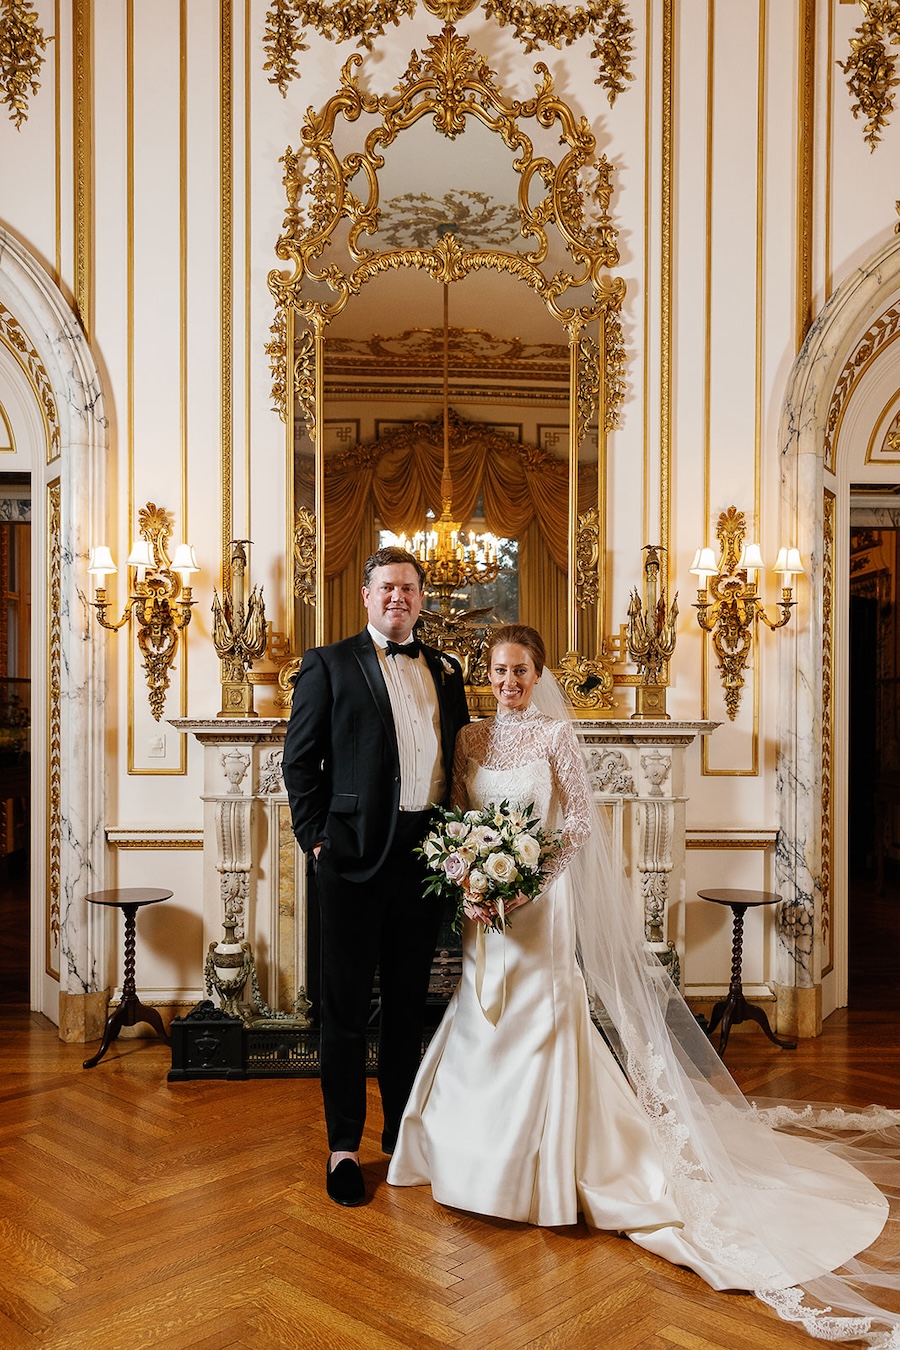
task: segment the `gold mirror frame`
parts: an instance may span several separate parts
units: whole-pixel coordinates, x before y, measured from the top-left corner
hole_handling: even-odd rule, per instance
[[[288,553],[294,564],[294,591],[305,603],[316,604],[316,577],[324,577],[325,537],[315,523],[324,519],[323,365],[325,329],[369,280],[400,268],[420,269],[440,283],[455,282],[486,268],[511,275],[534,292],[569,335],[569,503],[567,620],[568,648],[560,671],[576,709],[588,715],[613,709],[613,674],[604,639],[606,531],[603,508],[579,520],[577,495],[579,446],[589,426],[597,425],[598,502],[604,503],[608,432],[618,424],[625,360],[620,317],[625,280],[603,273],[618,264],[617,234],[609,214],[611,166],[604,155],[595,161],[596,141],[587,123],[556,96],[551,75],[543,62],[533,67],[540,80],[532,100],[504,100],[491,70],[450,23],[421,55],[413,52],[405,74],[390,95],[376,96],[361,89],[356,76],[364,58],[354,53],[343,66],[340,89],[319,112],[309,109],[301,128],[301,150],[288,149],[283,157],[287,212],[275,254],[292,265],[292,271],[272,270],[268,280],[277,308],[268,350],[273,372],[273,400],[285,422],[289,465],[293,456],[294,410],[298,405],[314,445],[315,509],[294,522]],[[436,132],[454,141],[473,120],[503,140],[519,178],[518,205],[522,237],[534,242],[526,253],[465,247],[449,232],[432,246],[378,250],[367,247],[366,238],[377,233],[380,207],[378,170],[384,164],[383,151],[422,117],[431,117]],[[341,157],[334,147],[335,127],[364,117],[378,119],[360,149]],[[543,133],[558,132],[559,160],[536,154],[528,124]],[[348,267],[340,267],[327,253],[342,222],[346,222]],[[572,270],[542,266],[560,240]],[[278,677],[283,695],[301,654],[293,653]],[[590,635],[580,631],[587,606],[593,607],[597,625]],[[324,641],[324,614],[316,606],[315,643]],[[294,521],[292,476],[289,472],[289,512]],[[596,323],[596,339],[586,331]]]

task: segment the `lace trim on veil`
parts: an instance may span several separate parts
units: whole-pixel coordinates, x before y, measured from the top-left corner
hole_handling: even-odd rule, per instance
[[[800,1326],[813,1338],[832,1342],[853,1339],[881,1350],[900,1350],[900,1258],[894,1255],[851,1258],[837,1271],[801,1281],[790,1276],[793,1253],[772,1247],[754,1209],[756,1195],[791,1184],[794,1169],[779,1144],[779,1132],[799,1134],[819,1142],[824,1150],[845,1159],[878,1187],[885,1199],[900,1201],[900,1112],[877,1107],[863,1110],[795,1102],[748,1103],[668,976],[646,947],[625,877],[614,864],[608,820],[590,797],[588,841],[573,855],[568,872],[574,900],[579,958],[592,1007],[610,1024],[611,1041],[654,1134],[689,1240],[739,1273],[742,1284],[784,1319]],[[536,687],[531,706],[540,714],[568,723],[571,711],[557,682],[547,670]],[[745,1146],[753,1149],[751,1169],[741,1166]],[[890,1216],[884,1231],[897,1224],[897,1212]],[[740,1140],[741,1159],[732,1146]]]

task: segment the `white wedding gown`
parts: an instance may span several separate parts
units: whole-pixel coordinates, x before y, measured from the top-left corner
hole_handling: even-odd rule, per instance
[[[833,1269],[878,1238],[888,1207],[879,1190],[853,1166],[816,1145],[742,1117],[739,1137],[728,1140],[741,1193],[736,1207],[727,1189],[708,1198],[697,1181],[694,1212],[688,1224],[675,1195],[684,1196],[683,1137],[666,1146],[665,1131],[640,1104],[621,1067],[591,1020],[585,985],[576,958],[576,934],[567,872],[563,870],[538,899],[515,910],[505,934],[485,934],[486,965],[480,1002],[475,983],[475,924],[465,921],[462,979],[427,1050],[411,1095],[388,1173],[391,1185],[429,1185],[437,1202],[464,1210],[547,1226],[574,1224],[580,1212],[592,1227],[622,1232],[655,1254],[692,1268],[715,1289],[781,1289]],[[589,788],[571,728],[530,709],[466,727],[457,742],[454,800],[476,808],[507,799],[521,807],[533,802],[545,823],[564,822],[563,869],[590,828]],[[773,1183],[757,1169],[774,1135],[785,1167]],[[753,1192],[754,1232],[741,1227],[745,1190]],[[764,1148],[756,1152],[753,1131],[765,1132]]]

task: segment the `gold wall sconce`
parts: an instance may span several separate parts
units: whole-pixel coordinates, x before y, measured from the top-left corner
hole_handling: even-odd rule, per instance
[[[190,622],[192,604],[191,575],[199,570],[193,547],[186,543],[179,544],[170,562],[166,547],[173,523],[170,513],[149,502],[139,513],[139,537],[135,539],[127,560],[129,572],[129,598],[121,618],[116,621],[108,617],[111,606],[106,594],[105,577],[118,571],[109,548],[105,545],[91,547],[88,574],[96,578],[94,605],[99,623],[106,629],[118,631],[134,616],[137,626],[137,642],[143,657],[152,715],[157,721],[161,718],[180,633]]]
[[[696,607],[699,626],[711,635],[721,673],[726,707],[730,719],[734,720],[738,711],[754,626],[759,620],[773,631],[786,625],[796,602],[793,598],[793,578],[804,573],[798,548],[782,546],[772,570],[782,575],[782,592],[776,617],[770,618],[759,595],[756,574],[765,567],[758,544],[745,544],[746,524],[744,514],[732,506],[719,516],[716,533],[721,547],[721,555],[717,564],[712,547],[703,547],[695,553],[690,572],[700,579]]]

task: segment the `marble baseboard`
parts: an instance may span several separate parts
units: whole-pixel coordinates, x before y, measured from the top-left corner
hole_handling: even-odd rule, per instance
[[[818,1037],[822,1032],[822,989],[820,984],[809,987],[800,987],[776,985],[776,996],[777,1008],[776,1031],[781,1037],[804,1038]]]
[[[108,1015],[110,990],[77,995],[61,991],[59,995],[59,1039],[66,1043],[84,1043],[101,1039]]]

